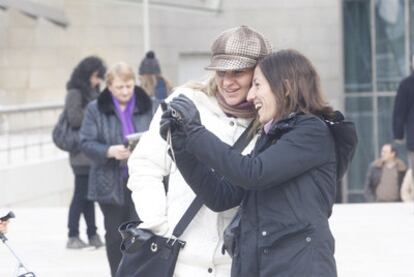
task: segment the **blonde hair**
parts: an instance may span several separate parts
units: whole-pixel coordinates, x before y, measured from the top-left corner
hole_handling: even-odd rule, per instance
[[[140,81],[140,85],[150,97],[154,96],[155,94],[155,87],[157,82],[156,75],[152,74],[145,74],[139,76]]]
[[[214,96],[216,95],[218,91],[218,87],[215,80],[215,73],[211,73],[213,74],[209,74],[208,78],[204,81],[190,81],[184,84],[183,87],[201,91],[210,96]]]
[[[160,79],[164,81],[168,94],[170,94],[172,87],[171,83],[166,79],[160,75],[152,74],[142,74],[144,75],[139,75],[140,83],[140,85],[144,90],[147,94],[147,95],[151,97],[155,96],[155,88],[157,84],[158,79]]]
[[[136,83],[136,79],[135,74],[133,70],[127,63],[123,62],[119,62],[111,67],[106,74],[105,78],[107,86],[111,85],[114,79],[117,77],[124,81],[127,81],[132,80]]]

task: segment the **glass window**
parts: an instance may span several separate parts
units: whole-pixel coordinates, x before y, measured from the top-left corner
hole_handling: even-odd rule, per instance
[[[396,90],[401,79],[406,75],[405,70],[406,66],[405,45],[405,25],[404,0],[376,0],[375,5],[376,46],[376,55],[377,85],[379,91],[392,91]]]
[[[378,129],[379,143],[379,147],[386,143],[389,143],[393,141],[392,126],[392,117],[394,101],[394,97],[379,97],[378,100]]]
[[[368,92],[372,91],[372,71],[370,25],[370,1],[366,0],[348,0],[343,3],[344,21],[344,47],[345,77],[345,88],[346,92]]]
[[[372,97],[347,97],[345,105],[347,118],[355,123],[358,135],[358,144],[355,155],[348,172],[348,202],[364,202],[363,192],[366,173],[369,165],[373,160],[375,156],[375,150],[372,142],[373,132],[373,120]]]
[[[392,116],[394,105],[395,96],[390,96],[388,97],[378,97],[378,129],[379,145],[377,151],[379,153],[382,146],[387,143],[393,143],[392,122]],[[396,150],[397,148],[399,158],[407,162],[407,152],[405,144],[395,144]]]

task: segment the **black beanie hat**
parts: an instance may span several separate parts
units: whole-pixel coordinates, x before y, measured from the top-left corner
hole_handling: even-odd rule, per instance
[[[161,72],[160,67],[158,61],[155,56],[155,53],[152,51],[148,51],[146,54],[145,58],[141,61],[141,63],[139,67],[139,73],[140,75],[149,74],[160,74]]]

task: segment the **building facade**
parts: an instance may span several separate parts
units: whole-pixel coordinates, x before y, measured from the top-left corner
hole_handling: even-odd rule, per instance
[[[103,58],[108,65],[122,60],[137,68],[147,49],[154,50],[160,62],[163,74],[176,86],[192,79],[198,79],[207,73],[202,69],[208,62],[211,43],[218,34],[225,29],[241,25],[247,25],[258,30],[268,37],[275,49],[292,48],[299,50],[311,59],[321,76],[322,87],[329,102],[336,108],[344,111],[357,124],[360,140],[360,144],[343,190],[344,201],[361,201],[363,181],[368,164],[376,155],[381,144],[391,139],[390,124],[393,99],[399,79],[408,74],[408,59],[413,46],[412,24],[409,19],[414,9],[414,0],[258,0],[253,2],[246,0],[192,0],[188,1],[168,0],[161,1],[125,0],[36,0],[22,0],[17,2],[31,6],[29,17],[26,6],[0,4],[0,91],[0,106],[54,102],[62,102],[65,94],[65,85],[74,66],[86,55],[97,55]]]

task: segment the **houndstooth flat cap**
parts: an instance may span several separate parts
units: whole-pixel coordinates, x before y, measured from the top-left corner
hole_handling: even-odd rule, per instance
[[[204,69],[210,70],[223,71],[239,70],[254,67],[259,59],[272,52],[272,48],[268,40],[260,33],[246,26],[241,26],[227,30],[220,34],[214,42],[211,48],[212,53],[211,64]]]

